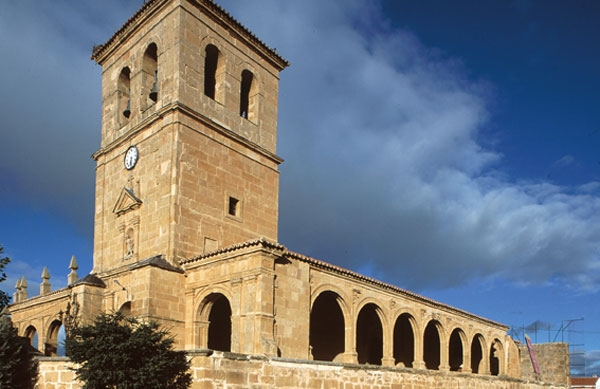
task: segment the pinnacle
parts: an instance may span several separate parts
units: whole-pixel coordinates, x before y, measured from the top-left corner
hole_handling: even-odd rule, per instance
[[[50,275],[48,270],[45,266],[41,275],[41,277],[43,280],[47,280],[50,279]]]
[[[27,281],[25,275],[22,278],[21,283],[21,287],[23,288],[27,288],[28,286]]]
[[[73,255],[70,262],[69,267],[69,269],[73,270],[77,270],[78,269],[78,265],[75,256]]]

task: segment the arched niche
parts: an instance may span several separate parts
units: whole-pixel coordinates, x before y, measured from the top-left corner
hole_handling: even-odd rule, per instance
[[[341,298],[337,293],[330,291],[324,291],[318,295],[313,304],[310,315],[310,323],[309,342],[313,360],[332,361],[341,361],[341,356],[345,350],[345,326],[344,315],[339,302]]]

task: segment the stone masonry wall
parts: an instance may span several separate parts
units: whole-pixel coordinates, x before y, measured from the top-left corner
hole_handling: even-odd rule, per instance
[[[198,389],[229,388],[233,389],[250,388],[322,388],[357,389],[370,388],[381,389],[385,388],[398,389],[406,388],[415,389],[445,388],[476,389],[549,389],[568,388],[567,384],[551,384],[532,380],[485,376],[467,373],[433,371],[413,369],[306,361],[216,352],[204,350],[187,354],[191,360],[191,370],[193,381],[191,388]],[[72,381],[74,374],[70,369],[73,365],[65,358],[41,358],[39,380],[36,389],[80,389],[81,385]]]
[[[541,379],[548,382],[553,382],[567,385],[569,374],[569,355],[567,343],[542,343],[542,344],[533,344],[534,350],[541,374]],[[535,379],[535,374],[527,346],[523,344],[519,344],[521,371],[521,377],[528,379]]]

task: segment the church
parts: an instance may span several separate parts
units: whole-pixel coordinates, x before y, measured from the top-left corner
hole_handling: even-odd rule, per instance
[[[397,387],[428,388],[446,381],[445,387],[500,388],[566,387],[569,365],[565,347],[539,355],[543,375],[531,373],[523,348],[507,335],[507,326],[363,275],[292,251],[278,242],[279,165],[284,161],[276,151],[277,137],[278,82],[281,72],[290,64],[212,0],[149,0],[105,43],[93,48],[92,59],[102,67],[102,142],[93,157],[96,163],[93,270],[80,279],[73,259],[67,287],[52,291],[46,273],[42,278],[39,295],[28,298],[27,283],[19,283],[9,311],[20,335],[38,339],[37,348],[47,357],[40,357],[40,388],[63,384],[47,372],[68,371],[68,359],[56,358],[61,316],[69,302],[77,300],[83,322],[101,313],[119,311],[143,320],[154,320],[169,330],[176,340],[176,348],[187,351],[192,364],[195,387],[341,387]],[[354,381],[363,386],[343,386]]]

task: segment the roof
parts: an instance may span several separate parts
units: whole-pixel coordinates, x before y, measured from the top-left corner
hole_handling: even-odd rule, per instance
[[[598,377],[571,377],[571,387],[574,388],[595,388],[596,386],[596,382],[598,381]]]
[[[188,0],[208,9],[217,18],[223,21],[229,27],[238,33],[244,38],[255,45],[282,70],[291,64],[278,54],[275,49],[269,47],[238,21],[220,6],[212,0]],[[99,62],[105,51],[121,38],[131,31],[140,20],[163,4],[172,0],[149,0],[143,3],[141,8],[137,11],[124,23],[122,27],[118,30],[103,44],[94,46],[91,59],[97,62]]]
[[[319,268],[347,276],[354,279],[409,297],[415,300],[431,304],[439,308],[443,308],[462,315],[485,322],[492,325],[501,327],[508,330],[508,326],[473,314],[468,312],[436,301],[404,289],[398,287],[341,267],[291,251],[279,243],[270,241],[265,238],[259,238],[219,249],[211,252],[182,261],[181,265],[189,264],[209,258],[236,251],[253,246],[259,246],[280,251],[280,255],[285,258],[290,258],[305,262]]]
[[[185,272],[181,269],[172,265],[165,260],[162,255],[158,255],[153,257],[146,259],[135,264],[130,267],[131,270],[141,268],[147,266],[151,266],[160,268],[166,270],[181,273]]]
[[[83,284],[101,287],[106,287],[106,284],[99,278],[94,274],[91,273],[86,276],[69,285],[69,287],[71,287],[77,285]]]

